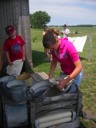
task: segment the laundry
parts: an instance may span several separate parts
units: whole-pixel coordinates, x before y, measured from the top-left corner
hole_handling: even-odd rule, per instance
[[[7,68],[6,66],[7,74],[11,75],[16,76],[20,75],[23,65],[23,63],[22,59],[20,59],[15,61],[14,60],[13,65],[8,65]]]
[[[83,52],[84,46],[86,42],[87,38],[87,36],[84,36],[80,37],[68,37],[68,40],[72,42],[78,52]]]

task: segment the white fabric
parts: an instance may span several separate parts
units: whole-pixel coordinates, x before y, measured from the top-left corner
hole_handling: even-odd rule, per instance
[[[16,76],[20,75],[22,69],[23,63],[22,59],[18,60],[17,60],[13,62],[13,65],[9,65],[6,67],[7,73],[7,74],[11,75]]]
[[[83,50],[85,43],[87,39],[87,36],[84,36],[80,37],[68,37],[68,40],[72,42],[73,43],[75,47],[78,52],[83,52]]]

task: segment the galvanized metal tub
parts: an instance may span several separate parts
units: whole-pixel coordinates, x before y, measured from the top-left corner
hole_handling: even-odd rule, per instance
[[[24,80],[15,80],[10,82],[7,84],[7,86],[8,92],[10,96],[11,99],[15,102],[22,102],[26,100],[26,88]]]

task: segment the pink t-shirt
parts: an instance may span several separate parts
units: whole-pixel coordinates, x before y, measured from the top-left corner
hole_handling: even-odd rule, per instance
[[[78,59],[79,60],[78,52],[77,51],[73,44],[70,42],[69,42],[67,38],[60,38],[61,44],[60,42],[60,46],[57,52],[57,50],[52,51],[52,53],[53,59],[57,60],[60,64],[61,68],[63,72],[69,75],[71,73],[72,73],[75,68],[74,61],[75,63]]]
[[[24,44],[25,46],[25,43],[23,39],[22,40],[21,36],[17,35],[15,39],[11,39],[9,36],[8,40],[7,38],[4,44],[4,49],[5,53],[7,50],[9,53],[10,58],[12,62],[19,59],[22,59],[23,55],[22,48]]]

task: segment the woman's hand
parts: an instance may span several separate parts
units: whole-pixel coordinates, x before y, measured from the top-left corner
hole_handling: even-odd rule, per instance
[[[23,57],[22,59],[23,63],[25,61],[25,57]]]
[[[61,91],[65,86],[67,86],[68,81],[65,79],[61,80],[60,79],[58,86],[57,84],[57,89],[58,87]]]

